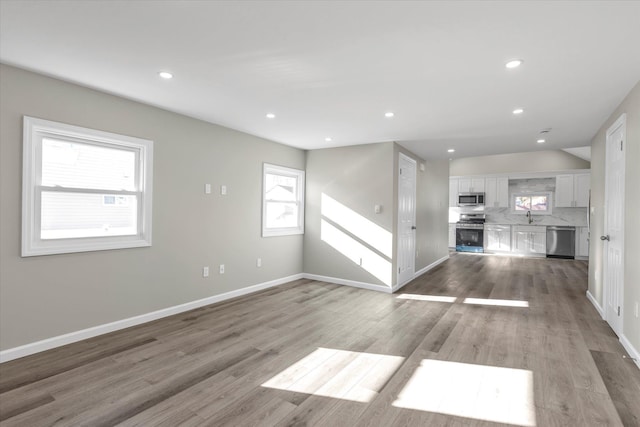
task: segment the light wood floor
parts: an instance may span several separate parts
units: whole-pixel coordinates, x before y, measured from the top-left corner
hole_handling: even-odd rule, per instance
[[[0,426],[225,425],[233,426],[276,425],[377,426],[483,426],[506,425],[549,426],[640,426],[640,371],[627,359],[622,346],[585,297],[587,264],[581,261],[511,258],[490,256],[457,255],[392,295],[307,280],[303,280],[0,365]]]

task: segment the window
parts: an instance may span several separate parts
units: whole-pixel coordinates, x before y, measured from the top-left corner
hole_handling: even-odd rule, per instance
[[[533,214],[551,214],[552,212],[551,199],[552,201],[551,193],[514,193],[512,196],[512,212],[518,214],[525,214],[530,211]]]
[[[298,234],[304,234],[304,199],[305,171],[278,166],[265,163],[263,169],[263,200],[262,237]]]
[[[152,170],[153,145],[152,141],[83,128],[24,116],[22,256],[29,256],[147,246],[151,245]]]

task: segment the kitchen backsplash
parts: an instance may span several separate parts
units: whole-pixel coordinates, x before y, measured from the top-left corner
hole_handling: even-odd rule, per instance
[[[539,215],[533,214],[533,223],[531,225],[558,225],[581,226],[587,226],[587,208],[553,208],[551,215]],[[486,221],[487,223],[511,225],[529,225],[527,216],[519,214],[512,214],[510,208],[485,208]]]
[[[556,185],[556,178],[533,178],[531,179],[509,179],[509,194],[516,192],[520,193],[533,192],[554,192]]]

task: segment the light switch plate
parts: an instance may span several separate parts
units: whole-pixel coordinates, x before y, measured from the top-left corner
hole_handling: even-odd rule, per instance
[[[220,190],[220,194],[222,195],[226,195],[227,193],[227,189],[226,185],[221,185]]]

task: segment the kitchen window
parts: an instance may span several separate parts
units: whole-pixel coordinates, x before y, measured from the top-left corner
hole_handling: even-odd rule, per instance
[[[263,196],[262,237],[300,234],[304,234],[304,197],[305,171],[265,163],[263,167]]]
[[[547,192],[542,193],[513,193],[511,201],[512,213],[519,214],[525,214],[530,211],[533,214],[552,214],[551,200],[552,201],[551,193]]]
[[[24,116],[23,172],[23,197],[22,256],[29,256],[151,246],[152,171],[153,147],[152,141],[79,127]]]

